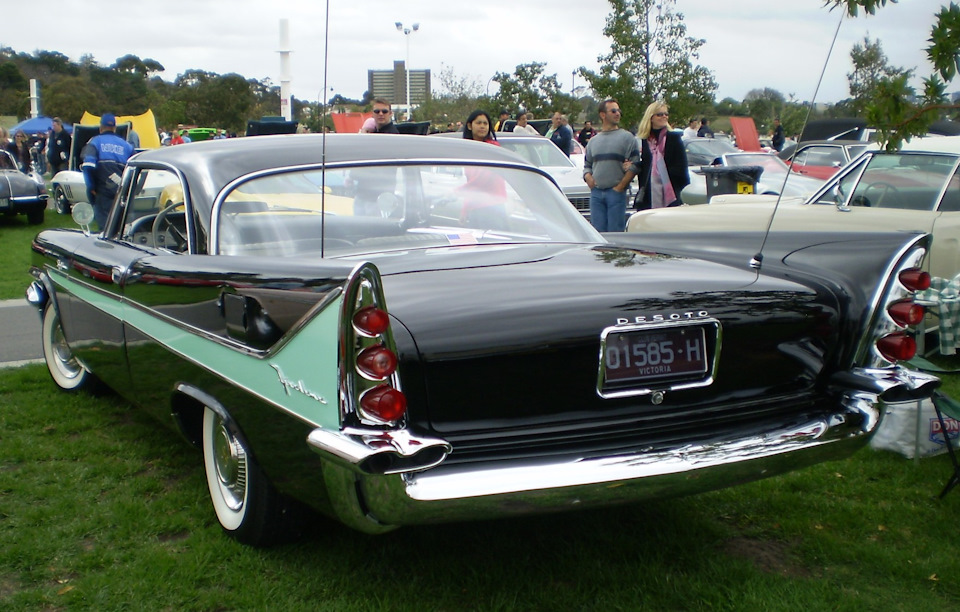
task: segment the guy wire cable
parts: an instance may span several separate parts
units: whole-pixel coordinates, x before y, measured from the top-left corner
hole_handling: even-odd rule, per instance
[[[320,115],[321,145],[321,258],[325,257],[325,221],[326,217],[325,208],[325,196],[326,192],[325,185],[326,157],[326,127],[327,111],[326,104],[322,103],[323,109]],[[330,0],[326,0],[325,7],[324,34],[323,71],[323,94],[326,94],[328,85],[328,61]],[[318,102],[322,102],[323,95],[320,94]]]

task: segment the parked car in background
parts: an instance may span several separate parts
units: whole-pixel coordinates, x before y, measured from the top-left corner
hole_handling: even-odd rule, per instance
[[[755,193],[763,194],[808,197],[824,184],[822,180],[790,173],[788,167],[775,154],[755,152],[735,152],[722,154],[719,159],[720,163],[713,165],[730,168],[747,166],[758,167],[763,169],[755,186]],[[689,167],[690,184],[682,190],[682,199],[685,204],[705,204],[708,200],[707,178],[704,171],[699,167]]]
[[[881,420],[880,402],[927,397],[939,380],[896,365],[912,356],[903,309],[925,277],[919,271],[930,237],[904,234],[777,235],[759,272],[746,263],[759,247],[757,233],[731,231],[690,239],[620,233],[602,236],[572,208],[547,173],[505,147],[430,137],[317,134],[215,140],[145,151],[131,158],[102,234],[70,229],[46,229],[34,240],[29,301],[41,311],[43,356],[55,384],[70,392],[100,381],[179,432],[199,450],[214,511],[225,533],[257,546],[279,539],[303,503],[358,530],[377,534],[400,526],[565,510],[693,493],[743,483],[851,453],[866,444]],[[90,205],[74,206],[77,222],[89,223]],[[167,184],[159,194],[143,191],[146,184]]]
[[[571,157],[566,156],[550,139],[541,136],[523,135],[511,132],[497,132],[496,136],[501,147],[519,154],[523,159],[548,173],[557,183],[564,195],[577,210],[588,219],[590,215],[589,204],[590,190],[583,179],[582,165],[578,166]],[[462,138],[462,132],[448,132],[433,135],[448,138]],[[575,146],[582,146],[574,140]]]
[[[19,214],[25,214],[30,224],[39,224],[43,223],[48,196],[45,184],[41,175],[35,172],[25,173],[20,170],[16,158],[8,151],[0,149],[0,214],[11,216]]]
[[[789,151],[781,153],[780,158],[784,160],[792,172],[823,180],[827,180],[841,168],[866,150],[879,148],[877,144],[863,141],[841,140],[828,140],[826,141],[812,141],[800,143]]]
[[[721,159],[724,154],[742,152],[725,139],[707,138],[693,138],[685,141],[685,150],[687,158],[687,162],[689,166],[713,165],[722,163]]]
[[[645,233],[688,231],[763,231],[772,223],[772,231],[804,231],[813,233],[843,230],[856,232],[893,231],[913,231],[933,234],[933,247],[926,264],[934,276],[952,279],[960,270],[960,153],[945,152],[905,151],[891,154],[873,150],[864,153],[837,173],[809,198],[794,197],[780,199],[767,195],[717,195],[709,205],[639,212],[629,219],[627,231]],[[940,137],[933,142],[943,143],[942,149],[950,149],[960,143],[960,137]]]

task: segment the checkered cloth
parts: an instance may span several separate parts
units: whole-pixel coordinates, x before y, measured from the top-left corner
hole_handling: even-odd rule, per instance
[[[949,280],[941,277],[932,277],[930,289],[916,293],[915,298],[918,302],[924,305],[939,318],[939,346],[941,355],[953,355],[957,353],[957,349],[960,344],[958,340],[958,329],[960,329],[960,275]]]

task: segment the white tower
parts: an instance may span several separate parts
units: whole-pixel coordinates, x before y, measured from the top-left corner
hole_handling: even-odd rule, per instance
[[[33,119],[40,115],[39,108],[40,96],[38,86],[38,81],[35,79],[30,79],[29,83],[30,99],[30,115]]]
[[[291,78],[290,71],[290,60],[289,27],[288,19],[280,19],[280,29],[279,48],[281,73],[280,80],[281,115],[288,121],[292,120]]]

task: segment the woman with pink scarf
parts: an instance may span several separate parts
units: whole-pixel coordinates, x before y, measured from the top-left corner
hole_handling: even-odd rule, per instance
[[[641,187],[634,204],[635,210],[676,206],[682,204],[681,190],[690,183],[685,151],[680,132],[674,132],[669,124],[668,106],[661,101],[657,101],[648,106],[641,121],[637,135],[642,144],[642,156],[639,179]]]

